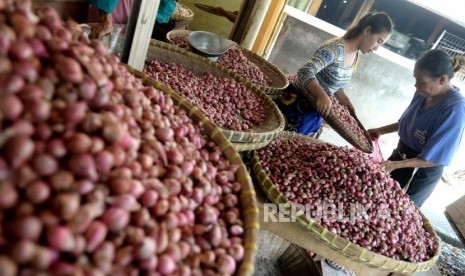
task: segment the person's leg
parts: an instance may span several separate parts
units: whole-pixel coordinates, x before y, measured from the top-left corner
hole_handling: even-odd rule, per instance
[[[444,167],[442,166],[436,166],[438,167],[423,168],[419,168],[415,174],[408,188],[407,193],[410,197],[412,201],[416,204],[418,208],[420,208],[433,191],[435,187],[439,181],[442,175]]]

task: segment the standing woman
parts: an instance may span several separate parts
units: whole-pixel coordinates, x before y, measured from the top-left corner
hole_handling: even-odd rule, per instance
[[[287,122],[286,129],[306,135],[310,135],[317,132],[321,125],[324,117],[329,115],[332,103],[330,97],[335,95],[339,102],[347,106],[354,116],[356,111],[343,89],[350,80],[359,58],[359,53],[370,53],[376,50],[388,40],[392,32],[393,24],[389,16],[383,12],[372,13],[367,14],[348,30],[342,38],[337,38],[327,41],[320,46],[309,60],[297,73],[298,79],[289,85],[289,87],[277,101],[278,106],[286,118]],[[312,106],[308,99],[311,94],[316,100],[316,107]]]
[[[426,201],[441,178],[444,166],[449,165],[459,146],[465,127],[465,98],[457,87],[453,86],[450,81],[464,63],[463,59],[451,59],[448,54],[440,50],[431,50],[418,59],[414,68],[414,72],[416,92],[411,102],[397,123],[373,129],[367,130],[374,138],[387,133],[397,132],[400,138],[397,147],[389,158],[384,164],[387,171],[391,172],[391,177],[399,182],[403,189],[408,183],[407,193],[415,204],[419,207]]]

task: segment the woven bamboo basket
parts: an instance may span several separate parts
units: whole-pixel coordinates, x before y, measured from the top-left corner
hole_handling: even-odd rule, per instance
[[[259,213],[255,191],[249,174],[242,160],[231,144],[221,132],[219,128],[214,125],[212,121],[195,107],[183,98],[178,95],[173,91],[160,83],[155,81],[143,73],[128,66],[129,71],[137,77],[142,79],[145,85],[149,85],[169,95],[172,99],[175,105],[179,106],[184,109],[190,118],[196,123],[202,126],[203,133],[209,137],[213,141],[221,148],[223,153],[230,162],[239,166],[236,176],[242,187],[240,198],[244,228],[244,244],[245,252],[244,257],[237,270],[237,275],[253,275],[254,269],[254,263],[257,250],[257,237],[259,230]]]
[[[260,230],[258,236],[258,250],[255,261],[255,276],[270,276],[293,275],[312,275],[316,276],[322,275],[316,264],[304,249],[269,231],[264,230]]]
[[[373,153],[373,146],[372,141],[370,136],[362,124],[356,116],[354,118],[362,131],[369,142],[369,145],[366,145],[357,138],[356,135],[349,131],[348,131],[343,122],[338,119],[334,114],[330,113],[330,115],[324,119],[328,125],[329,125],[342,137],[352,145],[358,149],[366,153]],[[314,107],[316,104],[316,100],[314,96],[308,93],[307,97],[310,101],[310,102]]]
[[[171,44],[176,45],[174,39],[178,37],[186,37],[193,31],[187,30],[170,30],[166,35],[166,41]]]
[[[272,98],[275,98],[280,95],[283,90],[290,84],[287,78],[281,70],[270,62],[251,51],[247,49],[240,47],[241,51],[248,60],[258,66],[261,71],[271,80],[271,84],[266,86],[254,84]],[[192,31],[186,30],[173,30],[166,34],[166,38],[169,43],[174,44],[173,38],[178,37],[188,36]]]
[[[357,117],[354,117],[358,125],[363,132],[370,144],[366,145],[358,139],[356,137],[353,133],[347,130],[343,122],[341,122],[338,118],[331,114],[324,120],[338,133],[338,134],[355,147],[360,150],[366,153],[373,153],[373,144],[370,136],[367,131]]]
[[[217,77],[230,78],[242,83],[259,99],[264,103],[265,115],[265,121],[260,125],[252,127],[249,132],[243,132],[230,130],[221,128],[222,133],[232,142],[237,143],[259,143],[272,140],[276,135],[284,129],[285,122],[283,116],[273,101],[264,93],[255,86],[237,75],[230,72],[216,63],[192,53],[170,44],[159,41],[152,40],[147,55],[147,60],[157,60],[161,62],[174,63],[181,65],[186,69],[198,75],[209,74]]]
[[[423,218],[423,226],[434,238],[437,246],[437,250],[432,258],[426,261],[416,263],[398,260],[370,251],[340,236],[333,233],[323,226],[311,219],[310,220],[304,215],[300,215],[295,218],[298,223],[304,227],[312,235],[328,247],[328,250],[333,250],[345,257],[366,266],[392,272],[397,272],[409,274],[416,272],[429,270],[434,266],[438,259],[440,254],[440,247],[439,238],[428,220],[420,213]],[[286,199],[282,193],[278,191],[276,187],[271,181],[261,166],[258,156],[255,153],[251,163],[252,169],[259,186],[270,200],[276,204],[282,204],[289,210],[281,210],[288,214],[291,209],[291,202]],[[316,143],[326,143],[315,139],[292,132],[282,132],[278,137],[306,139]]]
[[[250,151],[259,149],[264,147],[268,145],[271,141],[264,141],[266,142],[250,143],[231,143],[234,149],[239,152]]]
[[[175,9],[171,17],[171,20],[176,21],[183,21],[192,20],[194,16],[194,12],[184,5],[178,2],[177,1]]]

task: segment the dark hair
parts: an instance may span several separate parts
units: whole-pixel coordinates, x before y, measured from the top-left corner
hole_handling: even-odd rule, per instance
[[[358,37],[363,31],[367,27],[371,27],[371,32],[376,34],[385,33],[383,32],[391,33],[394,25],[388,14],[384,12],[370,12],[364,16],[360,19],[353,25],[346,32],[343,37],[345,39],[352,39]]]
[[[443,75],[448,75],[449,79],[453,78],[455,72],[459,71],[465,62],[464,58],[462,57],[451,58],[448,53],[442,50],[438,49],[434,49],[429,51],[424,54],[416,61],[415,65],[415,69],[422,70],[426,71],[433,77],[437,78]]]

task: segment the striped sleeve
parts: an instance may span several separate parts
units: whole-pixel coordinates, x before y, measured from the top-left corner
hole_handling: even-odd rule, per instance
[[[336,47],[332,44],[325,44],[316,50],[316,51],[307,63],[304,64],[299,70],[297,74],[298,75],[297,84],[302,88],[306,88],[312,81],[316,80],[316,74],[326,67],[331,64],[337,59],[338,53]]]

